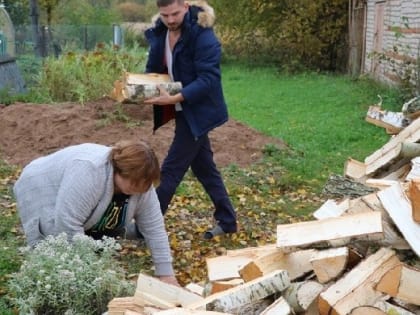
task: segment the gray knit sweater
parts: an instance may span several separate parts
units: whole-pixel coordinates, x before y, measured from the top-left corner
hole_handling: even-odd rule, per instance
[[[111,147],[96,144],[86,143],[65,148],[54,153],[37,159],[28,164],[23,170],[14,187],[14,191],[21,220],[28,244],[33,246],[47,235],[55,235],[65,232],[70,238],[77,233],[83,233],[99,221],[112,199],[114,191],[113,168],[109,158]],[[173,275],[172,260],[168,238],[155,189],[151,189],[142,195],[134,195],[129,198],[126,222],[128,223],[134,219],[138,228],[142,233],[151,252],[155,268],[155,274],[159,276],[166,275]]]

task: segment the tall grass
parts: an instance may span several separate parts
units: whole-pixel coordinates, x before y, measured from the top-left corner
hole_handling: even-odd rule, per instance
[[[383,129],[368,123],[364,120],[369,106],[379,101],[378,94],[383,98],[383,108],[400,112],[402,104],[398,90],[378,84],[366,79],[353,80],[345,76],[311,73],[304,73],[297,75],[285,75],[277,73],[274,68],[260,68],[254,69],[227,64],[223,66],[223,83],[231,117],[243,122],[267,135],[284,140],[291,150],[280,155],[280,162],[288,171],[287,180],[295,182],[310,182],[316,189],[320,189],[330,174],[342,174],[345,161],[350,157],[363,161],[365,157],[381,147],[390,138]]]

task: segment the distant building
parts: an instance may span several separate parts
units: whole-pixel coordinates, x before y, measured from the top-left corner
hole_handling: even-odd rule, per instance
[[[1,1],[0,4],[0,56],[5,55],[11,56],[15,56],[15,33],[13,24],[4,6],[3,1]]]
[[[354,75],[366,73],[382,81],[392,83],[400,83],[403,77],[411,74],[411,80],[415,80],[416,75],[416,64],[420,59],[420,0],[349,0],[350,8],[349,32],[350,44],[349,70]]]

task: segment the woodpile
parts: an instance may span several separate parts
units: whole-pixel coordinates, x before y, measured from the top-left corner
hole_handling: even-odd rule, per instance
[[[137,288],[133,297],[115,298],[109,304],[108,315],[133,315],[150,314],[163,315],[188,314],[203,315],[207,314],[318,315],[407,315],[420,314],[420,176],[417,145],[420,140],[420,119],[413,113],[409,124],[400,129],[384,146],[369,156],[362,162],[351,159],[346,162],[342,186],[336,177],[334,182],[343,196],[339,199],[329,199],[313,213],[314,219],[310,221],[277,225],[277,243],[258,247],[230,250],[223,255],[206,259],[208,280],[203,286],[196,284],[179,287],[166,284],[152,277],[140,274],[137,283]],[[350,194],[344,194],[348,187]]]

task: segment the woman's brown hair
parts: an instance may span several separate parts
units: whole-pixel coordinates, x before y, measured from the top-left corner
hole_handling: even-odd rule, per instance
[[[112,147],[110,157],[115,173],[118,173],[122,177],[130,180],[134,185],[139,186],[147,185],[148,187],[153,184],[157,186],[160,179],[160,168],[158,160],[152,148],[144,141],[136,140],[138,141],[121,141]]]

